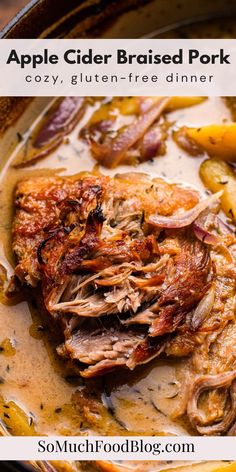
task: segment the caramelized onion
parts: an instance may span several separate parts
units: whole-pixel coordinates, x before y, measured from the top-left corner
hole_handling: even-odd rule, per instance
[[[114,138],[108,138],[106,142],[102,144],[98,143],[91,139],[91,149],[96,159],[105,167],[112,168],[116,167],[122,160],[126,153],[136,142],[142,138],[144,134],[152,124],[161,114],[167,106],[170,100],[170,97],[162,97],[150,109],[135,120],[132,124],[128,126]]]
[[[202,211],[203,211],[222,195],[222,190],[212,195],[208,198],[199,202],[195,207],[185,212],[185,213],[168,217],[160,215],[155,214],[148,217],[148,223],[152,224],[155,226],[168,229],[173,229],[182,228],[188,226],[193,223]]]
[[[39,460],[38,465],[43,468],[41,469],[45,472],[56,472],[56,469],[50,464],[49,463],[49,462],[44,461],[40,461]]]
[[[236,422],[234,422],[227,434],[229,436],[236,436]]]
[[[221,237],[210,232],[203,227],[202,227],[198,221],[194,221],[193,225],[193,229],[196,237],[201,241],[207,244],[212,245],[216,245],[222,242],[222,241]]]
[[[141,162],[149,160],[157,156],[164,155],[166,151],[166,144],[165,142],[167,138],[167,133],[166,128],[164,124],[163,125],[155,124],[145,133],[140,144],[140,160]]]
[[[72,131],[83,115],[85,108],[85,98],[81,97],[66,97],[56,103],[49,112],[48,116],[44,119],[43,124],[31,134],[23,146],[22,146],[13,165],[17,168],[30,165],[36,161],[45,157],[57,148],[63,141],[64,137]]]
[[[191,319],[191,327],[194,331],[198,329],[209,315],[210,314],[214,304],[215,298],[215,286],[212,286],[199,303]]]
[[[188,403],[187,411],[190,421],[200,434],[211,435],[222,433],[225,433],[235,420],[236,412],[236,401],[235,388],[236,370],[232,370],[214,375],[203,375],[198,377],[194,383],[192,389],[189,402]],[[229,392],[231,405],[225,415],[222,420],[214,424],[209,424],[206,416],[203,411],[199,410],[198,405],[199,398],[202,392],[213,389],[221,388],[223,387],[230,388]]]
[[[39,149],[43,147],[48,145],[52,140],[59,139],[61,140],[64,135],[69,133],[73,129],[77,122],[78,116],[81,112],[81,108],[85,101],[84,97],[65,97],[60,103],[53,113],[51,113],[46,121],[42,126],[33,142],[33,146]]]

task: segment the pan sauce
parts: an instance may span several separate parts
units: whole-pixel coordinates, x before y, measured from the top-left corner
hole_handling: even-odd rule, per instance
[[[0,366],[1,394],[6,402],[13,400],[25,411],[37,434],[52,434],[71,435],[93,433],[93,425],[84,423],[84,419],[71,404],[71,395],[77,390],[80,380],[64,379],[68,374],[62,361],[56,356],[53,342],[48,331],[43,329],[44,324],[36,308],[24,301],[17,303],[1,303],[0,330],[0,347],[5,340],[10,340],[12,348],[0,351],[1,361]],[[116,422],[121,430],[144,434],[192,434],[190,426],[177,418],[184,404],[184,393],[188,385],[188,364],[186,360],[157,360],[145,366],[138,368],[133,373],[122,371],[106,376],[102,386],[108,394]],[[13,154],[2,174],[0,201],[1,213],[0,239],[2,243],[1,254],[1,263],[11,275],[13,262],[10,247],[10,232],[12,213],[12,197],[15,183],[24,176],[46,174],[57,172],[67,175],[93,169],[95,162],[89,154],[87,145],[77,138],[79,130],[88,119],[95,106],[91,106],[78,126],[71,135],[68,143],[62,145],[54,153],[40,161],[36,165],[22,169],[14,169],[10,164],[14,159],[18,149]],[[153,176],[161,176],[175,182],[180,182],[204,190],[198,174],[201,158],[192,158],[177,147],[173,140],[169,139],[167,154],[138,166],[137,171],[149,173]],[[168,121],[182,124],[197,126],[230,120],[229,112],[221,98],[210,98],[201,104],[193,107],[179,110],[168,114]],[[118,172],[129,172],[134,169],[127,166],[120,166],[115,170],[100,169],[103,173],[113,175]],[[4,422],[4,409],[0,407],[1,416]],[[23,140],[18,147],[26,145]],[[125,117],[124,121],[128,121],[131,117]],[[106,398],[102,398],[107,407]]]

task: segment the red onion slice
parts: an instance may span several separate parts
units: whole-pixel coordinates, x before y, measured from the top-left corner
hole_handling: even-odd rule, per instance
[[[64,137],[72,131],[82,117],[85,110],[86,99],[82,97],[66,97],[59,101],[57,101],[49,112],[48,116],[44,119],[42,125],[31,134],[25,143],[21,148],[13,165],[16,168],[34,164],[36,161],[45,157],[60,146],[63,141]]]
[[[49,145],[50,142],[58,137],[58,135],[64,135],[69,133],[73,128],[76,124],[78,120],[78,115],[81,116],[82,110],[85,100],[83,97],[65,97],[60,103],[54,112],[50,114],[49,118],[46,121],[42,126],[37,135],[32,145],[36,148],[41,148],[45,146]]]
[[[151,159],[155,157],[160,155],[164,155],[166,151],[166,146],[167,132],[164,125],[154,124],[144,135],[141,141],[140,146],[140,161],[143,162]]]
[[[190,421],[200,434],[205,435],[213,435],[225,433],[235,420],[236,408],[235,383],[234,382],[236,378],[236,369],[223,372],[213,375],[204,375],[198,376],[194,382],[190,391],[188,404],[187,407],[187,413]],[[199,398],[204,391],[209,391],[223,387],[230,388],[230,398],[231,404],[228,409],[224,411],[224,417],[218,422],[209,424],[206,413],[201,409],[199,407]]]
[[[207,208],[222,195],[222,190],[212,195],[208,198],[199,202],[195,207],[189,210],[184,213],[173,215],[175,216],[168,217],[160,215],[149,215],[147,222],[157,227],[169,229],[175,229],[182,228],[188,226],[194,222],[201,212]]]
[[[222,243],[222,238],[219,236],[212,233],[205,229],[196,221],[194,221],[193,226],[193,230],[195,234],[196,237],[201,241],[207,244],[212,245],[216,245]]]
[[[106,143],[101,144],[91,140],[91,149],[96,159],[104,166],[110,168],[114,168],[119,164],[126,153],[137,141],[141,139],[144,134],[152,124],[161,114],[167,106],[170,100],[170,97],[163,97],[156,103],[145,113],[135,120],[132,124],[128,126],[114,138],[109,138]]]

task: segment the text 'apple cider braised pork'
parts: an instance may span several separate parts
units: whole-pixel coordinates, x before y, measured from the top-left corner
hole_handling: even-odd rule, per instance
[[[22,283],[34,287],[40,287],[45,306],[63,337],[63,341],[58,348],[59,354],[73,361],[85,378],[103,374],[121,366],[132,369],[137,365],[145,363],[164,352],[168,355],[183,356],[191,353],[195,346],[199,345],[216,325],[220,329],[219,311],[216,309],[210,323],[209,318],[215,303],[219,305],[222,288],[217,278],[217,252],[222,252],[220,263],[229,257],[228,247],[232,242],[232,235],[220,229],[216,209],[217,195],[202,199],[196,190],[169,183],[159,178],[153,179],[144,174],[121,174],[114,177],[84,173],[69,177],[41,177],[25,179],[18,183],[15,196],[16,213],[13,224],[13,249],[17,259],[15,274]],[[230,274],[230,264],[228,264],[229,277],[235,279],[235,273]],[[218,269],[219,277],[226,278]],[[224,326],[228,323],[223,317]]]

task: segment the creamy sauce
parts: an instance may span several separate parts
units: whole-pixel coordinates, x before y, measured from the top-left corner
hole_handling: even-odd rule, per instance
[[[81,434],[84,430],[80,428],[82,419],[71,403],[71,396],[78,388],[65,379],[67,373],[65,365],[55,354],[55,346],[48,331],[41,331],[42,320],[37,310],[28,305],[25,300],[19,303],[9,305],[1,304],[0,329],[0,344],[8,338],[14,346],[14,355],[6,356],[4,352],[0,352],[1,361],[0,365],[1,393],[5,402],[13,400],[29,415],[33,415],[36,434]],[[184,399],[183,387],[186,365],[185,361],[157,360],[145,366],[141,367],[132,373],[119,371],[107,376],[105,380],[116,415],[116,419],[129,431],[146,434],[192,434],[189,425],[178,420],[176,413]],[[61,145],[59,149],[33,166],[22,169],[15,169],[10,166],[17,154],[18,148],[13,153],[2,173],[2,191],[0,197],[1,216],[0,231],[0,238],[2,242],[1,261],[9,276],[13,271],[13,259],[10,248],[13,192],[16,182],[24,176],[43,173],[47,175],[51,172],[62,172],[65,176],[94,168],[95,163],[86,144],[78,138],[78,131],[86,123],[95,107],[91,107],[79,125],[70,136],[69,143]],[[153,176],[161,176],[171,181],[191,185],[203,192],[204,188],[197,174],[201,159],[190,157],[169,138],[166,155],[140,165],[136,170],[149,173]],[[221,98],[211,98],[199,105],[169,113],[168,120],[179,125],[201,125],[230,120],[230,114]],[[103,173],[113,175],[119,172],[128,172],[132,169],[128,166],[120,166],[114,170],[100,169]],[[23,141],[19,147],[24,145]]]

